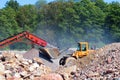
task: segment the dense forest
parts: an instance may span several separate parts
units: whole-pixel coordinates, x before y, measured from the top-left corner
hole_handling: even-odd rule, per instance
[[[26,30],[32,33],[33,33],[41,38],[46,40],[49,43],[62,49],[62,48],[69,47],[75,47],[77,43],[77,42],[84,41],[88,41],[91,45],[95,45],[98,47],[104,46],[102,45],[107,44],[114,42],[119,42],[120,40],[120,4],[119,2],[115,2],[107,3],[102,0],[56,0],[52,2],[47,3],[47,1],[45,0],[38,0],[35,5],[25,5],[21,6],[16,0],[11,0],[6,3],[6,4],[4,8],[0,9],[0,40],[4,39],[15,34]],[[18,43],[10,45],[6,48],[8,49],[25,49],[27,48],[25,43]]]

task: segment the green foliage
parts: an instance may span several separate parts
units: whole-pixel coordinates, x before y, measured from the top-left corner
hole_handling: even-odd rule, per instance
[[[35,4],[36,8],[40,9],[38,8],[40,8],[47,4],[47,1],[45,0],[39,0],[36,2],[36,6]]]
[[[20,7],[18,11],[17,10],[17,14],[16,19],[20,28],[20,29],[24,31],[24,30],[33,31],[34,31],[35,28],[37,24],[36,18],[37,20],[37,15],[35,14],[37,14],[35,6],[31,5],[26,5],[21,7]]]
[[[18,26],[16,20],[16,13],[13,9],[9,7],[9,8],[4,9],[0,11],[0,26],[1,30],[0,28],[1,37],[6,37],[10,36],[15,33],[18,32]],[[5,36],[2,36],[3,35]]]
[[[1,40],[19,32],[27,30],[46,40],[49,43],[61,48],[71,47],[75,46],[76,43],[80,41],[87,41],[91,43],[89,44],[93,44],[96,45],[100,47],[104,45],[102,44],[113,42],[119,42],[120,40],[120,3],[118,2],[106,3],[102,0],[56,0],[52,2],[48,3],[44,0],[38,0],[35,5],[29,5],[19,6],[19,2],[18,4],[17,1],[11,0],[6,3],[6,7],[0,10],[0,40]],[[29,48],[29,46],[23,43],[17,43],[6,48],[9,49],[20,49],[24,48],[25,49]]]
[[[14,9],[14,10],[18,10],[19,6],[19,3],[15,0],[9,0],[11,1],[7,1],[6,6],[6,8],[10,7]]]
[[[98,6],[101,10],[105,11],[103,10],[107,7],[107,3],[104,2],[104,0],[92,0],[90,1],[94,2],[95,6]]]
[[[113,2],[110,4],[109,5],[107,8],[107,12],[105,13],[107,13],[105,23],[105,33],[109,34],[107,38],[111,37],[110,43],[111,42],[115,41],[119,42],[120,40],[120,3],[116,2]]]

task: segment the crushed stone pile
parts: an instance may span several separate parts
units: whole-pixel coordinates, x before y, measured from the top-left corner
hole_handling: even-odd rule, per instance
[[[12,53],[5,52],[1,54],[0,57],[0,80],[63,80],[63,77],[62,79],[61,75],[54,73],[53,73],[49,67],[45,66],[39,58],[34,58],[33,60],[25,59],[24,60],[23,55]]]
[[[120,43],[113,43],[111,44],[105,46],[105,47],[98,49],[92,53],[87,56],[80,59],[76,61],[76,67],[77,65],[76,71],[74,71],[69,74],[67,79],[65,80],[120,80]],[[65,76],[64,74],[66,73],[63,73],[64,77]]]
[[[99,80],[97,79],[108,80],[115,80],[113,79],[117,80],[120,79],[120,43],[114,43],[107,45],[104,47],[95,51],[96,52],[90,55],[94,55],[93,59],[91,60],[89,65],[85,65],[87,66],[83,69],[79,70],[79,74],[80,74],[79,78],[81,79],[85,78],[83,79],[92,79]]]
[[[94,51],[88,55],[75,61],[75,65],[69,66],[59,66],[59,67],[56,71],[52,71],[52,70],[49,66],[45,66],[39,57],[35,57],[32,59],[31,60],[23,58],[23,55],[12,53],[5,52],[0,55],[0,80],[120,80],[120,43],[113,43],[108,45],[107,45],[102,48],[98,49]]]

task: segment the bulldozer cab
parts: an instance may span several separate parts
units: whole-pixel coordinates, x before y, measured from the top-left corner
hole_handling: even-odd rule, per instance
[[[88,42],[79,42],[78,45],[77,51],[76,51],[71,55],[76,58],[81,57],[88,55]]]
[[[77,51],[88,51],[88,42],[79,42],[78,45]]]

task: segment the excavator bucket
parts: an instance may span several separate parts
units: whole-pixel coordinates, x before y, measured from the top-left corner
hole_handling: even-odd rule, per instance
[[[59,55],[60,54],[58,48],[40,48],[41,53],[42,53],[51,59],[57,58]]]

